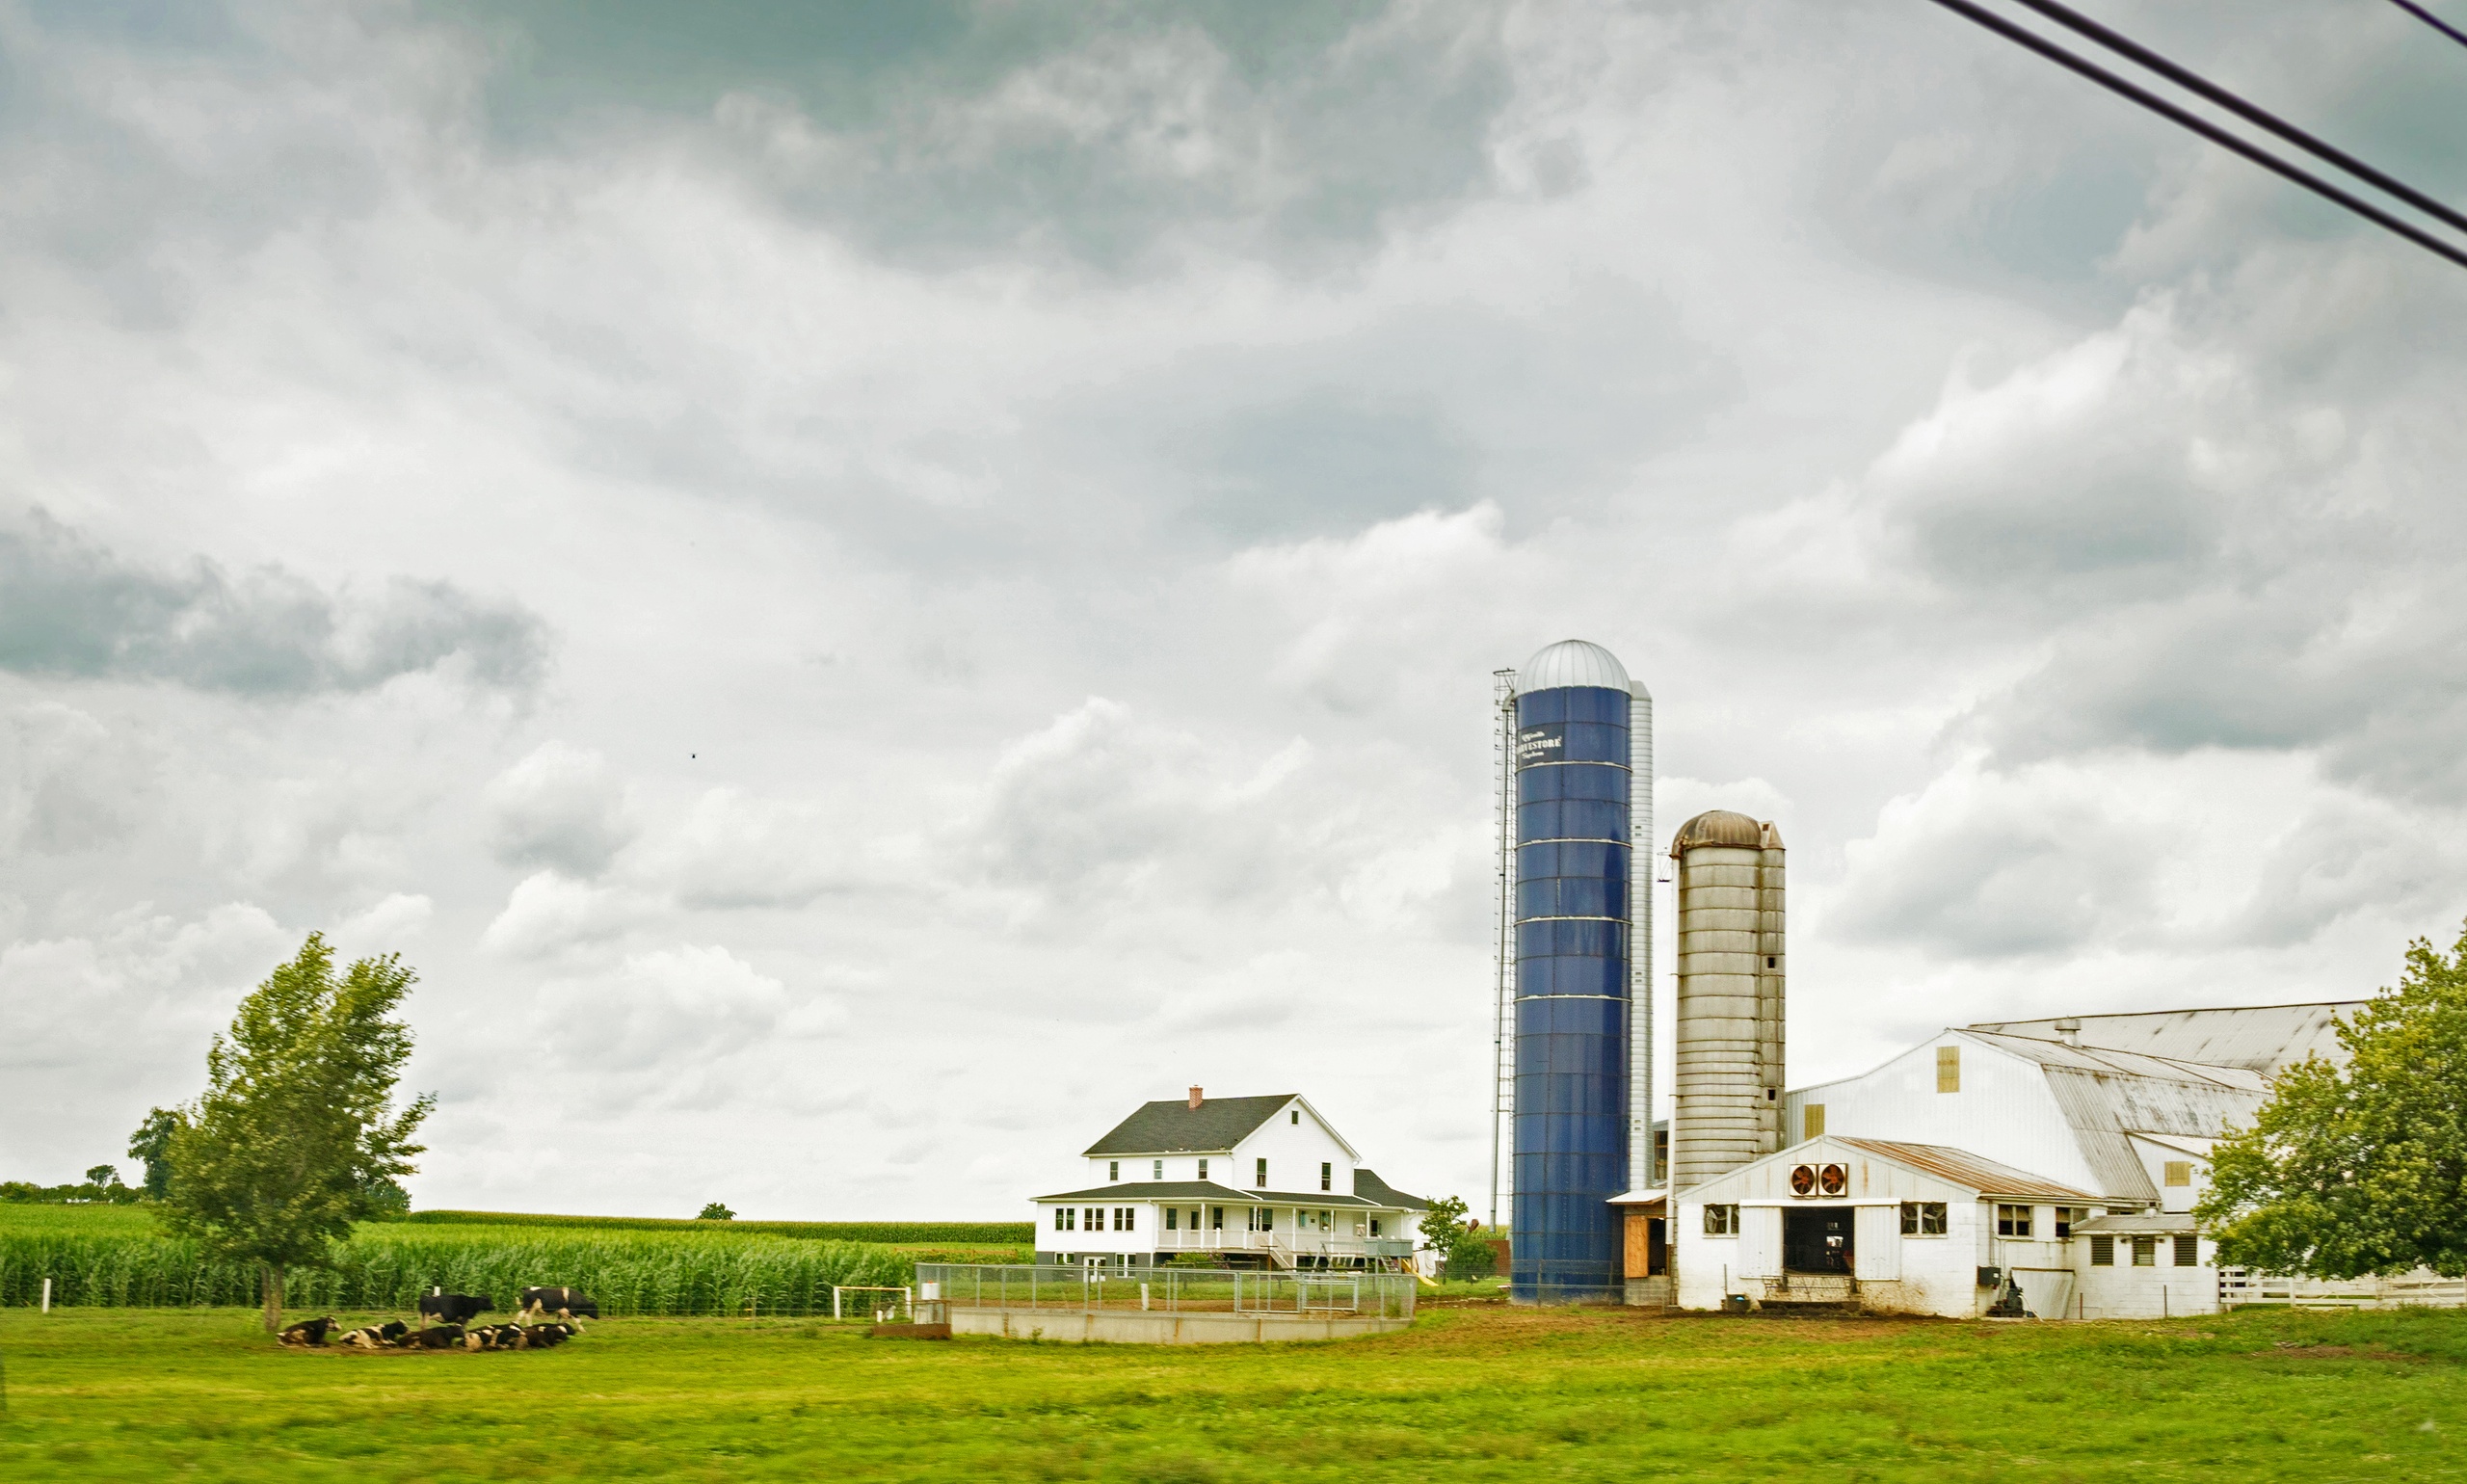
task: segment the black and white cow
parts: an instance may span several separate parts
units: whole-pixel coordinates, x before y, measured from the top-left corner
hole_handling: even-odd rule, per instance
[[[537,1318],[553,1312],[561,1320],[570,1321],[576,1317],[600,1318],[595,1302],[571,1287],[530,1287],[522,1290],[519,1312],[527,1319]]]
[[[485,1295],[449,1294],[438,1290],[420,1297],[417,1306],[419,1315],[424,1322],[463,1325],[478,1314],[494,1309],[492,1298]]]
[[[409,1326],[399,1321],[389,1321],[385,1324],[355,1329],[336,1338],[336,1343],[356,1348],[368,1349],[396,1348],[409,1330]]]
[[[578,1332],[578,1327],[569,1323],[544,1323],[527,1327],[524,1332],[524,1348],[547,1348],[563,1342]]]
[[[294,1324],[282,1330],[279,1338],[281,1344],[297,1347],[322,1347],[326,1345],[329,1333],[338,1329],[338,1321],[331,1315]]]
[[[459,1322],[425,1327],[409,1335],[403,1341],[405,1348],[444,1349],[462,1347],[465,1332]]]

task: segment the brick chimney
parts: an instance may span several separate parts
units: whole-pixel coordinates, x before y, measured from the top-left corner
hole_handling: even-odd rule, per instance
[[[1189,1088],[1188,1107],[1192,1110],[1197,1110],[1203,1105],[1203,1089],[1197,1085]]]

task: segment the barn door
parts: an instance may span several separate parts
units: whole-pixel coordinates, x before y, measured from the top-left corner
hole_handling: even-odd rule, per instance
[[[1782,1212],[1777,1206],[1744,1206],[1739,1207],[1740,1231],[1737,1276],[1752,1278],[1779,1277],[1781,1272]]]
[[[1861,1280],[1881,1281],[1898,1280],[1901,1276],[1899,1211],[1897,1206],[1861,1206],[1855,1211],[1855,1276]]]

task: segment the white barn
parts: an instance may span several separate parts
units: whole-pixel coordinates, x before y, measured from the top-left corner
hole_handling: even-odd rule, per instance
[[[2026,1312],[2048,1317],[2138,1317],[2211,1312],[2228,1291],[2252,1291],[2247,1274],[2222,1268],[2188,1214],[2206,1188],[2212,1149],[2229,1128],[2247,1123],[2268,1096],[2268,1077],[2314,1053],[2337,1059],[2336,1021],[2362,1001],[1985,1023],[1948,1029],[1866,1073],[1787,1093],[1783,1151],[1680,1193],[1671,1224],[1681,1307],[1855,1302],[1871,1309],[1961,1316]],[[1631,1257],[1631,1285],[1646,1275]]]
[[[1382,1266],[1413,1257],[1426,1202],[1392,1188],[1362,1161],[1358,1152],[1300,1095],[1208,1099],[1194,1087],[1186,1100],[1147,1102],[1083,1152],[1089,1185],[1035,1198],[1038,1261],[1135,1268],[1201,1253],[1230,1265],[1282,1268]]]

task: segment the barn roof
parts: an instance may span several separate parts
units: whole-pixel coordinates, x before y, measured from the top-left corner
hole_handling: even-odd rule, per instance
[[[1962,1034],[2041,1066],[2049,1088],[2104,1196],[2148,1202],[2159,1194],[2127,1136],[2134,1133],[2212,1138],[2251,1118],[2268,1094],[2266,1077],[2248,1069],[2188,1062],[2142,1053],[2083,1047],[1973,1029]]]
[[[2347,1057],[2334,1033],[2337,1020],[2365,1005],[2365,999],[2323,1002],[2065,1017],[2079,1026],[2069,1034],[2084,1046],[2140,1052],[2183,1061],[2239,1068],[2271,1075],[2317,1053],[2341,1064]],[[1967,1029],[2056,1042],[2067,1033],[2055,1019],[1976,1023]]]
[[[2095,1202],[2096,1196],[1955,1148],[1844,1136],[1828,1136],[1826,1141],[1846,1146],[1910,1166],[1989,1197],[2008,1196],[2064,1204]]]

